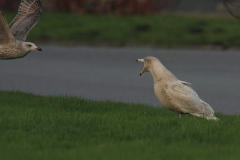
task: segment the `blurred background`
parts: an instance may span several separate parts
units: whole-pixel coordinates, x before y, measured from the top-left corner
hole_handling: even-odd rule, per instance
[[[232,47],[237,47],[240,43],[239,21],[229,14],[222,0],[43,0],[43,11],[40,23],[33,28],[28,37],[28,41],[37,41],[43,43],[58,43],[80,45],[115,46],[133,46],[170,47],[194,47],[211,46],[218,47],[225,49]],[[9,24],[16,14],[21,0],[0,0],[0,6],[6,13]],[[230,11],[237,15],[239,10],[238,1],[224,0],[228,6]]]
[[[210,12],[224,12],[225,10],[223,9],[222,0],[43,0],[43,5],[45,10],[52,11],[65,11],[83,13],[92,13],[96,14],[103,13],[107,13],[130,14],[141,14],[156,13],[160,13],[166,11],[170,11],[175,12],[179,11],[184,12],[191,12],[195,11]],[[18,8],[20,0],[1,0],[0,7],[6,10],[15,10]]]

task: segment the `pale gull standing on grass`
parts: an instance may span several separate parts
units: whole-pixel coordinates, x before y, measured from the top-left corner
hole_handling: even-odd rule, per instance
[[[144,66],[142,72],[141,71],[140,76],[145,72],[149,72],[152,74],[154,82],[154,89],[156,96],[159,100],[163,106],[177,113],[181,119],[182,114],[191,114],[196,116],[205,118],[208,120],[218,120],[218,118],[214,116],[214,112],[210,105],[200,99],[200,98],[195,91],[191,88],[191,84],[190,83],[178,80],[172,73],[165,68],[157,58],[153,57],[146,57],[146,58],[136,60],[144,63]]]
[[[34,50],[37,50],[42,51],[42,49],[38,47],[34,44],[29,42],[25,42],[27,36],[29,32],[38,22],[40,18],[42,10],[42,4],[41,0],[22,0],[19,8],[17,16],[14,19],[10,24],[9,27],[6,20],[6,19],[2,10],[0,10],[0,59],[10,59],[21,58],[25,56],[30,52]]]

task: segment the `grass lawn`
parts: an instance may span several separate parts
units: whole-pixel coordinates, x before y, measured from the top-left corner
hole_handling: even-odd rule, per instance
[[[206,45],[218,45],[224,47],[236,46],[240,45],[240,23],[232,17],[228,17],[200,15],[141,15],[126,16],[112,15],[83,15],[68,13],[53,13],[43,12],[40,22],[33,29],[30,33],[27,40],[36,42],[37,41],[45,43],[53,42],[56,43],[67,43],[95,45],[125,46],[128,45],[136,45],[169,46],[193,45],[197,46]],[[7,12],[5,14],[9,23],[13,19],[16,14]]]
[[[62,160],[68,159],[75,160],[91,160],[95,159],[102,160],[142,160],[177,159],[184,160],[189,159],[200,160],[204,159],[219,160],[236,160],[240,159],[240,124],[240,115],[231,116],[229,115],[215,114],[221,121],[209,121],[189,115],[185,115],[180,119],[175,113],[163,108],[155,108],[139,104],[128,104],[124,103],[93,101],[72,97],[49,97],[39,96],[17,92],[6,92],[0,91],[0,150],[1,160],[8,160],[12,159],[51,160],[55,159]]]

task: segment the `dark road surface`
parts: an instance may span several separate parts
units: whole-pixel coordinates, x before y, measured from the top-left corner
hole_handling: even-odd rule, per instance
[[[163,65],[173,73],[178,79],[192,83],[192,86],[203,100],[210,104],[215,111],[227,114],[240,114],[240,52],[236,51],[220,51],[198,50],[183,50],[179,49],[173,50],[164,49],[124,48],[77,47],[41,46],[44,52],[32,52],[24,58],[15,60],[0,60],[0,76],[1,80],[0,87],[1,90],[14,90],[43,95],[71,95],[91,99],[141,103],[148,104],[154,106],[161,106],[155,95],[153,89],[153,80],[150,73],[144,73],[140,78],[139,74],[143,67],[143,63],[135,62],[137,58],[143,58],[147,56],[153,56],[159,58]]]

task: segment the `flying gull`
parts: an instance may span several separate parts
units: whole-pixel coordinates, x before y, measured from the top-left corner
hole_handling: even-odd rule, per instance
[[[30,42],[25,42],[27,36],[29,32],[38,22],[40,18],[42,10],[42,4],[41,0],[22,0],[17,15],[10,24],[8,27],[8,25],[3,11],[0,8],[0,59],[10,59],[21,58],[25,56],[30,52],[34,50],[37,50],[42,51],[42,49],[38,47],[34,44]]]
[[[145,72],[149,72],[152,74],[154,82],[154,88],[155,94],[156,96],[163,106],[177,113],[181,119],[182,114],[191,114],[196,116],[205,118],[208,120],[218,120],[218,118],[214,116],[214,112],[210,105],[200,99],[200,98],[195,91],[191,88],[191,84],[190,83],[178,80],[171,72],[167,70],[157,58],[153,57],[146,57],[146,58],[136,60],[144,63],[144,66],[142,72],[141,71],[140,76]]]

